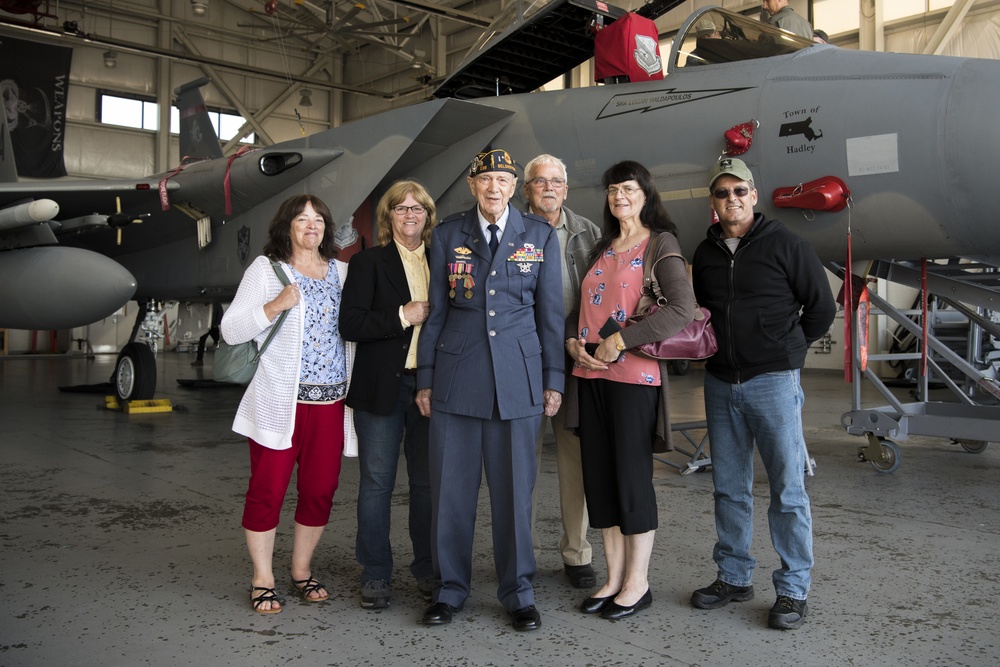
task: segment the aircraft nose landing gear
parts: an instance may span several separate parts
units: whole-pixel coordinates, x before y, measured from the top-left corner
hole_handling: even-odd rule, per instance
[[[147,400],[152,398],[155,390],[156,380],[156,373],[155,356],[150,347],[143,343],[133,342],[124,346],[117,358],[113,380],[115,391],[119,402],[138,400]]]
[[[152,399],[155,391],[157,376],[155,352],[157,339],[161,336],[158,326],[161,321],[160,314],[163,308],[155,302],[146,302],[140,301],[135,323],[129,343],[125,345],[119,353],[111,380],[119,403]],[[137,340],[140,329],[144,331],[144,340]]]

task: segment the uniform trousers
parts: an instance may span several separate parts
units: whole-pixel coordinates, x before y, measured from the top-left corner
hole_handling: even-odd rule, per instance
[[[512,612],[535,603],[532,584],[536,569],[531,536],[531,496],[536,477],[534,446],[541,421],[541,414],[514,420],[484,419],[446,413],[435,410],[430,417],[429,449],[432,507],[432,557],[435,573],[434,601],[461,607],[471,591],[472,554],[478,497],[484,468],[490,496],[494,560],[498,583],[497,597],[506,610]]]
[[[599,528],[619,527],[624,535],[641,534],[657,528],[657,503],[652,481],[653,468],[652,449],[655,437],[656,411],[660,387],[624,383],[600,379],[580,379],[580,433],[584,483],[591,527]]]
[[[249,438],[251,475],[246,496],[242,524],[248,531],[265,532],[277,527],[281,510],[295,464],[298,463],[295,521],[304,526],[324,526],[328,523],[334,495],[339,482],[344,440],[344,400],[329,404],[296,403],[294,428],[290,448],[282,450],[269,449]]]

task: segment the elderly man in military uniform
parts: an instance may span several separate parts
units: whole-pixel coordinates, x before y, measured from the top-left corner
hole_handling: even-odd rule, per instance
[[[498,582],[497,597],[511,616],[515,630],[535,630],[541,626],[532,585],[536,569],[531,536],[532,491],[536,477],[535,444],[543,413],[552,417],[559,409],[564,385],[562,285],[559,242],[553,229],[541,218],[521,213],[509,204],[517,185],[516,164],[506,150],[488,149],[473,159],[467,182],[478,203],[468,211],[448,216],[435,228],[429,250],[429,316],[423,325],[418,346],[417,405],[430,419],[429,444],[432,499],[432,556],[436,580],[432,604],[423,612],[424,625],[446,625],[463,606],[470,592],[473,540],[481,473],[485,469],[491,502],[494,558]]]

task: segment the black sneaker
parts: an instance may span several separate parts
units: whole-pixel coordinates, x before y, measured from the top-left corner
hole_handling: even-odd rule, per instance
[[[365,581],[361,587],[361,607],[368,609],[383,609],[388,607],[390,603],[390,588],[388,583],[381,579]]]
[[[752,585],[743,587],[733,586],[718,579],[707,587],[697,590],[692,594],[691,601],[693,606],[703,609],[714,609],[722,607],[732,601],[741,602],[753,599],[754,593]]]
[[[796,629],[801,626],[807,614],[807,601],[794,599],[787,596],[779,595],[775,603],[769,612],[768,623],[770,628],[783,630]]]

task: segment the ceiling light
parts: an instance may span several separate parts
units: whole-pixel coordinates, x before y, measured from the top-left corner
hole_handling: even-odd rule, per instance
[[[103,61],[106,68],[115,68],[117,64],[117,54],[114,50],[110,50],[103,53]]]
[[[311,90],[303,87],[300,91],[300,97],[299,106],[307,107],[312,106],[311,95]]]
[[[208,4],[207,0],[191,0],[191,9],[192,13],[196,16],[203,16],[207,13],[208,9]]]

